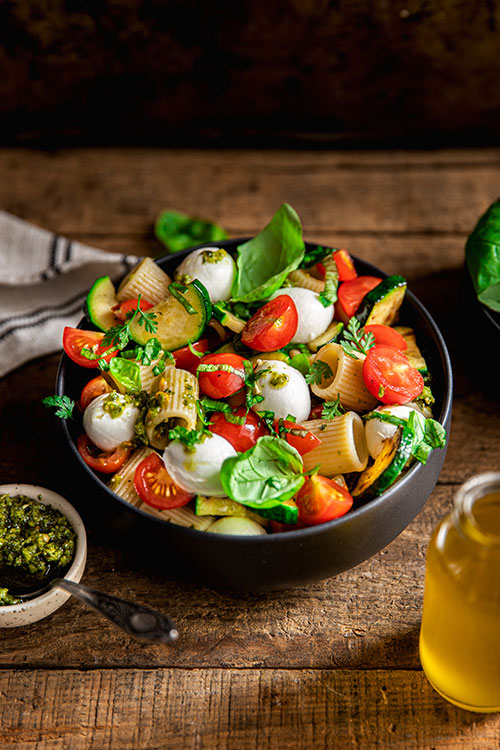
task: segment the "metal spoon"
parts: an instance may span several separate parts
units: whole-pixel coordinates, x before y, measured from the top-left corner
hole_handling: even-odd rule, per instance
[[[36,598],[53,587],[57,587],[65,590],[98,612],[133,637],[153,643],[160,643],[167,644],[176,640],[179,634],[175,625],[169,617],[157,611],[136,603],[130,602],[109,594],[104,593],[79,583],[74,582],[64,578],[54,578],[41,588],[26,590],[26,585],[19,584],[19,580],[9,581],[9,577],[4,569],[0,573],[0,580],[2,585],[8,588],[11,595],[26,601]]]

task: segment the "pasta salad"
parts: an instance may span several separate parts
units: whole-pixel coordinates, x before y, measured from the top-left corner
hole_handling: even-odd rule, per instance
[[[78,401],[83,427],[77,446],[83,461],[108,482],[109,489],[138,508],[170,522],[214,533],[257,535],[297,529],[331,521],[388,489],[414,461],[425,462],[430,451],[445,445],[446,431],[432,416],[431,376],[412,329],[398,321],[407,286],[403,276],[378,277],[359,274],[347,250],[304,245],[300,220],[292,207],[284,203],[259,235],[239,245],[234,257],[222,247],[200,247],[184,255],[171,278],[150,258],[143,259],[115,288],[109,277],[98,278],[87,297],[88,320],[99,330],[64,329],[63,351],[79,366],[94,370]],[[66,395],[43,399],[61,418],[73,417],[73,403]]]

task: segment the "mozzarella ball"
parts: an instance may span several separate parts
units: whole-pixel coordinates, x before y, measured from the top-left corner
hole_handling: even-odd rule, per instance
[[[287,295],[291,297],[295,304],[298,316],[298,325],[297,330],[290,343],[300,344],[305,344],[311,341],[325,331],[333,320],[334,314],[334,306],[332,303],[325,308],[320,301],[317,293],[309,289],[298,287],[281,288],[271,296],[271,299],[281,295]]]
[[[311,409],[311,401],[309,388],[303,375],[296,369],[284,362],[276,360],[267,360],[258,365],[256,372],[264,371],[257,381],[256,391],[263,396],[263,400],[253,406],[255,411],[272,411],[276,418],[285,418],[289,415],[294,416],[299,423],[307,419]]]
[[[236,273],[236,267],[233,259],[224,249],[207,247],[194,250],[179,264],[175,275],[177,280],[189,282],[196,278],[204,285],[208,292],[212,303],[229,299]]]
[[[113,392],[101,395],[92,400],[85,410],[83,417],[83,423],[84,431],[92,442],[103,451],[112,451],[124,442],[131,441],[134,437],[134,426],[140,414],[139,410],[126,395],[113,391]]]
[[[372,458],[376,459],[382,449],[384,441],[389,438],[392,438],[398,429],[397,425],[378,419],[370,419],[365,421],[365,433],[368,450]],[[380,407],[375,410],[407,420],[412,410],[420,411],[417,405],[407,404],[405,405],[396,405]]]
[[[187,449],[181,442],[175,440],[169,443],[164,452],[163,459],[167,471],[175,482],[189,493],[220,497],[225,496],[220,479],[220,473],[224,459],[238,455],[232,445],[224,438],[216,434],[205,435],[201,442],[195,444],[192,451]]]
[[[208,532],[235,535],[243,535],[247,536],[256,535],[265,535],[266,533],[265,529],[258,523],[248,518],[229,516],[216,520],[207,530]]]

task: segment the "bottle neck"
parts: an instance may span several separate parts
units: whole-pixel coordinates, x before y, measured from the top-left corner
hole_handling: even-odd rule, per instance
[[[453,519],[460,532],[466,537],[484,546],[500,549],[500,472],[488,472],[473,476],[462,485],[455,494],[454,503]]]

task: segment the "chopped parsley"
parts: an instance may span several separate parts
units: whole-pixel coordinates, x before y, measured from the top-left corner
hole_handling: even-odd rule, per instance
[[[75,406],[75,401],[64,395],[62,396],[55,395],[53,396],[49,396],[42,399],[42,403],[46,408],[56,407],[55,415],[63,419],[69,419],[73,418],[73,410]]]
[[[317,359],[311,365],[309,372],[305,375],[305,379],[308,384],[320,384],[322,380],[333,377],[333,372],[329,364],[323,360]]]
[[[324,403],[323,409],[321,415],[322,419],[330,420],[347,412],[346,411],[340,402],[340,393],[335,401],[329,401]]]
[[[342,333],[342,340],[340,344],[345,353],[352,358],[357,359],[360,353],[366,355],[369,349],[375,345],[375,338],[372,332],[366,332],[357,318],[351,317],[347,326]]]

